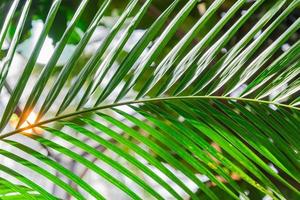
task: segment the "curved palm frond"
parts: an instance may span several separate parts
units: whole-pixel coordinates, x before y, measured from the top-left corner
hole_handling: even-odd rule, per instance
[[[24,88],[28,87],[40,51],[51,28],[55,28],[54,19],[59,11],[61,0],[54,0],[38,40],[8,100],[0,122],[1,155],[17,165],[33,173],[42,180],[47,180],[66,193],[68,198],[83,199],[106,199],[103,189],[92,186],[85,177],[88,172],[133,199],[144,199],[143,191],[148,198],[165,199],[167,195],[175,199],[220,199],[225,196],[229,199],[252,199],[250,189],[263,196],[267,195],[274,199],[299,199],[300,175],[300,135],[300,101],[299,92],[300,88],[299,69],[300,48],[299,35],[300,21],[298,17],[286,30],[280,30],[280,26],[300,5],[300,0],[257,1],[237,0],[203,37],[198,37],[203,29],[224,3],[224,0],[215,0],[201,17],[177,43],[166,54],[166,48],[197,4],[199,0],[187,0],[178,13],[174,14],[174,9],[180,5],[180,0],[175,0],[152,24],[120,63],[119,59],[124,47],[152,5],[152,0],[147,0],[140,6],[139,0],[131,0],[95,52],[73,78],[71,74],[106,12],[110,7],[111,0],[104,1],[67,62],[55,76],[53,71],[75,28],[89,0],[82,1],[57,44],[53,53],[41,72],[23,106]],[[62,197],[42,187],[29,176],[2,163],[0,169],[6,176],[1,180],[0,199],[57,199]],[[32,1],[27,0],[22,9],[14,35],[10,43],[8,52],[1,62],[0,91],[5,85]],[[2,46],[19,2],[14,0],[0,31],[0,46]],[[60,162],[63,157],[84,168],[84,172],[77,172]],[[10,130],[8,124],[19,105],[23,108],[19,112],[17,126]],[[238,41],[231,42],[237,33],[247,25],[247,31]],[[34,123],[25,125],[28,117],[34,110],[38,113]],[[108,172],[108,168],[125,177],[132,185]],[[261,14],[254,25],[247,24],[257,11]],[[282,46],[290,41],[290,47],[282,52]],[[47,150],[46,154],[33,146],[41,146]],[[61,159],[55,159],[50,156],[53,152]],[[66,84],[72,79],[72,85]],[[274,38],[275,31],[279,36]],[[35,145],[28,145],[29,141]]]

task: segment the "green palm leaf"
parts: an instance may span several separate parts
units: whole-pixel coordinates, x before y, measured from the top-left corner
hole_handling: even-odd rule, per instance
[[[0,155],[20,168],[15,168],[5,162],[0,164],[0,174],[5,174],[0,180],[0,199],[110,199],[103,188],[93,185],[86,175],[97,178],[115,191],[132,199],[187,199],[220,199],[224,197],[231,199],[250,199],[256,196],[268,196],[274,199],[298,199],[300,195],[300,135],[300,96],[299,37],[300,19],[296,18],[289,27],[282,30],[281,26],[300,6],[300,0],[257,1],[251,2],[244,0],[235,1],[217,22],[212,20],[228,1],[222,0],[213,1],[204,13],[181,38],[174,39],[177,32],[184,24],[198,5],[198,0],[173,1],[153,22],[129,52],[123,55],[124,48],[147,14],[153,4],[152,0],[147,0],[142,3],[137,0],[131,0],[96,50],[81,67],[77,66],[92,37],[114,1],[104,0],[66,63],[55,73],[56,66],[83,13],[87,11],[88,0],[81,1],[56,46],[53,53],[31,88],[30,84],[39,54],[51,29],[56,29],[54,21],[60,10],[61,0],[53,0],[42,31],[26,64],[20,74],[5,106],[0,123],[1,135]],[[0,90],[4,96],[4,84],[9,82],[9,76],[18,44],[32,4],[31,0],[27,0],[21,10],[16,29],[9,44],[8,52],[1,61]],[[0,48],[7,39],[9,27],[18,10],[19,1],[13,1],[0,29]],[[41,186],[39,180],[50,182],[61,191],[62,195]],[[35,110],[37,114],[35,121],[28,123],[29,117]],[[16,127],[12,127],[10,122],[14,119],[18,109]],[[283,51],[282,46],[288,43],[290,47]],[[72,167],[66,165],[65,160],[72,163]],[[47,152],[41,152],[38,147],[43,147]],[[255,23],[248,22],[256,17]],[[29,173],[22,173],[21,168]],[[25,94],[27,87],[30,92]],[[180,7],[179,12],[173,12]]]

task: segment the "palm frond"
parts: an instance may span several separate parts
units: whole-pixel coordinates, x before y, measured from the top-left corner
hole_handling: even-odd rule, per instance
[[[300,172],[299,140],[300,120],[299,38],[300,18],[295,19],[288,28],[281,30],[280,26],[300,5],[300,0],[281,0],[269,2],[258,0],[251,3],[245,0],[237,0],[203,37],[198,37],[209,21],[224,4],[225,0],[216,0],[176,44],[170,44],[176,33],[196,6],[199,0],[187,0],[178,13],[174,14],[174,9],[181,5],[179,0],[173,1],[159,17],[155,20],[125,57],[121,58],[122,51],[152,4],[152,0],[147,0],[141,6],[139,0],[131,0],[98,48],[74,77],[70,77],[90,40],[110,6],[111,0],[104,1],[68,60],[57,74],[52,73],[89,1],[85,0],[81,2],[58,43],[48,62],[40,73],[23,106],[24,90],[28,85],[42,47],[50,30],[55,28],[54,19],[59,11],[61,0],[53,0],[42,31],[5,107],[0,123],[1,134],[0,139],[3,144],[0,149],[1,156],[32,172],[42,180],[47,180],[75,199],[107,199],[103,190],[91,185],[84,177],[87,171],[132,199],[145,199],[144,193],[151,199],[166,199],[165,192],[174,199],[201,199],[200,193],[208,199],[221,199],[224,194],[231,199],[250,199],[243,184],[260,194],[267,195],[274,199],[289,199],[289,195],[299,198]],[[23,174],[2,162],[0,170],[13,180],[5,177],[0,179],[0,199],[57,199],[61,197],[44,188],[27,174]],[[6,82],[32,1],[27,0],[22,10],[6,56],[1,61],[0,92]],[[17,0],[12,5],[0,30],[0,48],[7,36],[8,28],[19,4]],[[52,152],[84,168],[82,174],[50,156]],[[17,126],[11,129],[8,124],[20,104],[22,109],[18,117]],[[37,111],[35,123],[24,125],[32,111]],[[231,42],[238,32],[247,25],[247,32],[237,41]],[[31,146],[29,142],[47,149],[46,154]],[[253,24],[247,23],[260,11],[259,19]],[[108,168],[120,174],[123,179],[108,172]],[[289,42],[291,46],[283,52],[282,46]],[[165,50],[168,45],[172,46],[171,50]],[[107,167],[98,165],[96,160]],[[156,191],[154,185],[161,189]],[[191,182],[192,187],[185,182]],[[217,189],[223,192],[213,192]],[[71,86],[66,83],[72,81]]]

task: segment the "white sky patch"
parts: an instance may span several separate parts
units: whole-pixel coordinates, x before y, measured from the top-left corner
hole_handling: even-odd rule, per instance
[[[183,116],[179,116],[178,119],[179,122],[184,122],[185,118]]]
[[[254,37],[254,39],[256,39],[262,34],[262,30],[261,30],[259,31],[258,31]]]
[[[284,50],[284,52],[287,51],[289,49],[290,49],[291,46],[287,43],[285,44],[283,44],[281,48],[283,52]]]
[[[235,90],[230,94],[230,97],[234,97],[235,98],[239,97],[246,88],[248,86],[245,84],[243,84]]]
[[[38,40],[43,28],[44,24],[41,20],[37,20],[32,22],[31,37],[26,40],[18,46],[17,50],[25,57],[28,59],[33,51],[34,48]],[[47,64],[51,57],[54,51],[55,47],[53,43],[53,39],[47,36],[45,39],[44,43],[37,59],[37,63],[44,65]],[[66,45],[62,53],[58,62],[58,65],[62,65],[65,64],[68,59],[75,49],[75,45]]]
[[[31,37],[19,45],[18,50],[21,54],[27,58],[29,58],[31,54],[33,51],[34,47],[36,44],[42,31],[44,25],[42,21],[40,20],[35,20],[37,21],[32,21],[32,24]],[[44,43],[37,60],[37,63],[44,64],[48,62],[54,50],[53,40],[47,36]]]
[[[267,195],[268,196],[263,197],[263,199],[261,200],[273,200],[273,198]]]
[[[247,12],[247,10],[242,10],[241,13],[241,15],[245,15]]]
[[[278,171],[275,166],[271,163],[270,162],[269,166],[277,175],[278,173]]]
[[[269,96],[270,101],[271,100],[275,98],[276,97],[288,87],[287,83],[284,84],[278,88],[279,89],[273,90],[273,91]]]
[[[131,51],[136,44],[142,37],[146,31],[147,30],[142,30],[138,29],[140,30],[135,30],[130,37],[127,42],[125,46],[124,45],[124,50],[128,52]]]
[[[88,45],[87,52],[93,54],[98,48],[106,37],[109,32],[109,29],[105,27],[101,26],[100,26],[96,28],[96,29],[90,40],[90,44]],[[146,31],[147,30],[138,29],[133,32],[126,43],[123,49],[127,52],[131,51],[144,34]],[[111,43],[109,47],[109,48],[113,48],[114,47],[118,44],[119,40],[125,33],[125,29],[122,29],[116,36]]]
[[[277,110],[278,109],[277,106],[276,106],[273,104],[269,104],[269,107],[273,110]]]
[[[229,51],[225,48],[222,48],[221,51],[223,53],[227,53]]]
[[[3,50],[8,48],[9,46],[9,44],[7,40],[4,40],[3,44],[1,48]]]

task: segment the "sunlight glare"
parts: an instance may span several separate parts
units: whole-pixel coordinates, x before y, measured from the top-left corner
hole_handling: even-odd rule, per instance
[[[35,123],[36,118],[37,116],[35,112],[31,112],[27,118],[25,123],[21,126],[21,128],[24,127],[28,126]],[[41,129],[37,127],[30,129],[24,131],[25,134],[35,135],[39,135],[43,133],[42,129]]]
[[[37,114],[35,112],[31,112],[24,123],[20,126],[20,128],[24,128],[30,125],[35,123],[35,118],[36,120]],[[43,133],[43,130],[41,128],[35,127],[34,128],[25,130],[21,133],[24,135],[31,136],[35,135],[39,135]],[[15,114],[14,114],[11,120],[11,125],[15,127],[17,124],[19,120],[19,117]]]

